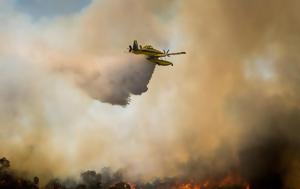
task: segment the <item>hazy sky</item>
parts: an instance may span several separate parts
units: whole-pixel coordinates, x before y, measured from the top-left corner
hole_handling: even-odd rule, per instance
[[[92,0],[63,0],[65,1],[57,0],[25,0],[27,1],[21,0],[13,0],[15,1],[15,5],[17,9],[25,13],[29,14],[33,17],[37,19],[42,17],[46,17],[61,16],[68,14],[76,13],[78,12],[90,4]]]
[[[255,170],[268,169],[265,173],[269,173],[268,167],[258,167],[268,162],[280,165],[288,171],[281,175],[290,185],[300,187],[295,180],[300,174],[294,167],[299,164],[299,122],[300,113],[299,45],[300,21],[298,1],[262,0],[210,0],[153,0],[149,1],[133,0],[70,0],[66,1],[52,0],[12,0],[0,2],[0,141],[3,155],[12,160],[14,168],[21,171],[30,169],[32,173],[48,178],[53,175],[64,176],[76,174],[84,169],[99,169],[105,165],[115,169],[124,168],[131,179],[148,179],[178,175],[203,177],[211,173],[221,173],[241,162],[241,170]],[[158,48],[174,51],[187,51],[186,55],[169,57],[175,63],[173,67],[156,67],[145,60],[143,56],[135,56],[128,53],[126,48],[135,38],[142,44],[150,44]],[[251,157],[256,154],[262,162],[249,162],[242,157]],[[251,180],[253,175],[244,174]]]

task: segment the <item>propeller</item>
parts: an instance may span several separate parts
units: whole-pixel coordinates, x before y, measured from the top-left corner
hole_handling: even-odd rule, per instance
[[[169,48],[167,51],[163,50],[164,54],[167,54],[165,55],[169,57],[168,52],[169,54]]]
[[[163,50],[164,54],[168,54],[169,53],[169,48],[166,52],[166,50]],[[166,55],[168,56],[170,55]]]

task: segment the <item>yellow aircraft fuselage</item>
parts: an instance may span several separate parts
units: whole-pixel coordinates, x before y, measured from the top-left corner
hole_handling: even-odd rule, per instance
[[[173,67],[173,63],[169,61],[159,59],[159,58],[168,56],[172,55],[185,54],[185,52],[173,53],[163,52],[159,50],[155,49],[150,45],[147,45],[143,47],[141,46],[139,47],[137,42],[136,40],[133,42],[133,46],[129,46],[129,52],[131,52],[135,54],[140,54],[145,55],[147,56],[147,60],[158,65],[165,66],[172,65]]]

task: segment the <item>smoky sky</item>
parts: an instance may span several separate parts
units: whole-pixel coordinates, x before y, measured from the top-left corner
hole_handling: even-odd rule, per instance
[[[33,19],[37,19],[50,17],[60,16],[62,15],[75,14],[80,11],[91,3],[91,0],[78,0],[74,1],[74,0],[71,1],[69,0],[61,2],[62,1],[52,1],[46,0],[42,1],[38,0],[31,0],[27,1],[17,0],[13,3],[15,3],[16,8],[26,14],[30,15]]]
[[[15,165],[18,170],[30,169],[49,178],[53,174],[60,176],[70,175],[82,169],[109,166],[113,169],[124,168],[128,177],[134,180],[150,180],[157,177],[181,176],[186,177],[204,177],[208,175],[221,174],[234,167],[255,186],[265,188],[299,187],[299,139],[298,135],[299,115],[299,16],[297,12],[300,6],[297,1],[246,1],[238,0],[222,1],[218,0],[208,1],[145,1],[130,0],[126,1],[94,1],[76,14],[71,14],[33,22],[24,12],[14,8],[13,4],[2,2],[0,37],[3,42],[0,46],[2,72],[1,77],[1,127],[5,134],[1,134],[1,147],[4,153]],[[170,57],[175,67],[154,67],[144,61],[144,57],[125,54],[125,49],[135,38],[142,44],[150,44],[156,47],[173,51],[188,51],[185,56]],[[131,100],[127,107],[113,106],[111,104],[123,105],[129,103],[129,95]],[[50,163],[41,165],[41,159]],[[271,175],[272,179],[267,179],[266,175]],[[279,166],[272,167],[270,162]]]

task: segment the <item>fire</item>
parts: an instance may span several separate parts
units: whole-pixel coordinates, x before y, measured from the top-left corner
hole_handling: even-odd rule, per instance
[[[196,184],[197,185],[194,185],[190,183],[186,184],[182,184],[181,187],[180,185],[178,189],[201,189],[201,187],[200,186]]]
[[[128,183],[130,187],[130,189],[136,189],[136,187],[134,183]]]
[[[101,173],[98,173],[94,171],[88,171],[81,173],[79,182],[73,181],[74,187],[70,187],[73,189],[83,187],[89,189],[89,188],[114,189],[230,189],[250,189],[250,184],[245,181],[239,174],[235,174],[231,172],[221,177],[211,177],[204,179],[187,179],[173,178],[158,180],[154,182],[146,183],[132,183],[127,181],[123,181],[122,177],[119,176],[115,177],[113,175]],[[0,188],[27,188],[56,189],[60,189],[67,188],[65,185],[67,182],[56,179],[51,180],[44,186],[40,186],[38,177],[35,177],[31,180],[25,178],[21,178],[10,169],[10,162],[5,158],[0,158]],[[105,175],[106,179],[102,180],[103,179],[102,174]]]
[[[183,182],[179,184],[177,184],[173,187],[170,188],[175,189],[222,189],[229,188],[246,189],[250,189],[250,185],[239,176],[231,174],[224,177],[225,178],[217,179],[208,179],[201,181],[196,182],[194,181]]]

